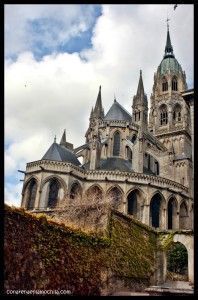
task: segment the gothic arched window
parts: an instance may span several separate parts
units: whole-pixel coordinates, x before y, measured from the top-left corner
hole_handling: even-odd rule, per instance
[[[49,188],[48,205],[48,207],[53,208],[56,206],[58,198],[59,186],[60,188],[58,181],[55,179],[53,179],[50,181]]]
[[[117,131],[114,135],[113,151],[113,156],[119,156],[120,152],[120,133]]]
[[[180,122],[181,120],[181,106],[178,104],[176,104],[176,105],[173,112],[173,121],[176,122]]]
[[[72,184],[70,192],[70,199],[80,198],[81,196],[81,187],[79,183],[77,182],[76,182]]]
[[[168,83],[166,78],[164,77],[162,81],[162,90],[163,92],[168,90]]]
[[[178,90],[177,83],[177,78],[175,77],[173,77],[172,82],[172,89],[173,91],[177,91]]]
[[[160,108],[160,125],[166,125],[168,122],[168,117],[167,108],[165,104],[163,104]]]
[[[137,136],[134,134],[131,140],[131,141],[133,144],[136,140]]]
[[[27,209],[32,209],[34,208],[35,198],[36,198],[37,184],[35,179],[32,179],[30,183],[29,182],[29,186],[28,190],[29,194],[27,205]]]

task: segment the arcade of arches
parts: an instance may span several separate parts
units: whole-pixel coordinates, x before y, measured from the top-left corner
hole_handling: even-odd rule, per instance
[[[188,206],[186,201],[184,199],[178,203],[177,199],[173,196],[166,200],[161,193],[157,192],[152,196],[147,205],[144,201],[144,193],[138,189],[130,190],[127,195],[117,186],[112,186],[105,194],[101,186],[94,185],[87,189],[86,195],[89,203],[101,201],[106,198],[113,208],[132,216],[136,219],[154,228],[159,228],[171,230],[180,229],[189,229],[191,225],[190,219],[193,212]],[[40,200],[40,209],[47,207],[52,209],[58,207],[59,195],[61,187],[59,180],[55,178],[51,178],[44,187],[46,190],[46,197],[45,201]],[[27,209],[32,210],[35,206],[36,198],[38,187],[36,179],[32,178],[25,187],[25,205]],[[70,188],[69,198],[73,200],[82,195],[82,188],[78,181],[74,181]],[[147,213],[148,217],[145,217]]]

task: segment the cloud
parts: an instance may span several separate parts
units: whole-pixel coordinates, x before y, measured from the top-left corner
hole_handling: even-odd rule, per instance
[[[139,76],[139,70],[142,68],[145,91],[149,99],[152,90],[153,76],[163,57],[166,39],[166,27],[165,20],[167,16],[167,7],[171,18],[170,29],[171,39],[175,55],[182,67],[186,71],[187,81],[193,86],[193,5],[179,5],[174,13],[172,5],[102,5],[102,15],[97,19],[93,30],[92,41],[92,48],[85,49],[79,53],[60,53],[56,51],[42,57],[39,61],[35,59],[34,53],[29,48],[26,29],[27,20],[44,19],[53,15],[53,11],[46,6],[46,12],[41,5],[35,6],[28,10],[24,20],[19,22],[20,33],[22,37],[17,45],[15,37],[9,36],[11,28],[25,12],[24,6],[19,6],[14,14],[14,20],[11,20],[11,7],[6,14],[8,39],[14,44],[13,53],[18,53],[15,61],[9,58],[5,62],[5,108],[6,164],[6,174],[8,178],[15,177],[18,168],[25,169],[25,163],[41,159],[53,141],[55,134],[58,142],[63,131],[66,127],[68,141],[74,143],[75,148],[85,142],[84,136],[88,126],[89,114],[96,101],[99,85],[102,84],[102,97],[105,113],[110,108],[115,93],[117,100],[131,113],[132,96],[136,93]],[[77,15],[79,20],[78,25],[86,20],[86,15],[81,17],[82,11],[80,6],[76,9],[55,5],[54,16],[61,22],[68,17],[65,35],[67,34],[69,43],[72,24],[71,20]],[[20,203],[16,191],[13,182],[13,192],[10,184],[7,188],[7,199]],[[89,10],[88,17],[93,20],[93,10]],[[44,30],[44,36],[50,28]],[[37,41],[41,38],[37,32]],[[85,30],[83,26],[78,31]],[[59,41],[62,38],[60,31]]]
[[[56,49],[60,46],[66,45],[71,38],[79,35],[91,28],[94,22],[96,13],[98,9],[98,5],[20,5],[5,5],[5,50],[6,56],[15,55],[25,51],[32,51],[36,54],[42,54],[42,50],[48,52]]]

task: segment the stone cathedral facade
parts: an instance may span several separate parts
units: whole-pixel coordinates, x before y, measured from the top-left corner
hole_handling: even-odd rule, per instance
[[[64,131],[60,143],[54,142],[40,160],[28,163],[26,168],[22,196],[21,206],[28,210],[36,212],[44,212],[63,209],[60,203],[65,205],[74,204],[77,198],[87,199],[89,203],[94,196],[101,201],[107,201],[110,205],[124,214],[128,214],[150,226],[162,229],[193,229],[193,196],[192,175],[193,177],[190,113],[189,108],[182,96],[182,92],[187,91],[187,86],[185,73],[175,57],[171,43],[169,29],[168,29],[164,56],[154,75],[154,82],[150,102],[150,111],[148,117],[148,100],[144,90],[142,72],[140,71],[139,81],[137,91],[132,100],[132,114],[126,111],[115,98],[107,114],[104,113],[100,86],[95,106],[90,113],[89,125],[85,135],[85,144],[76,148],[66,141],[66,135]],[[83,164],[77,159],[83,156]]]

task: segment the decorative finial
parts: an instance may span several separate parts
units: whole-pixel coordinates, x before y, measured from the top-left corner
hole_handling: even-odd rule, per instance
[[[101,86],[100,84],[99,89],[101,92]]]
[[[54,138],[54,143],[56,143],[56,134]]]
[[[116,102],[116,97],[114,92],[114,102]]]
[[[140,70],[140,76],[142,76],[142,70]]]

